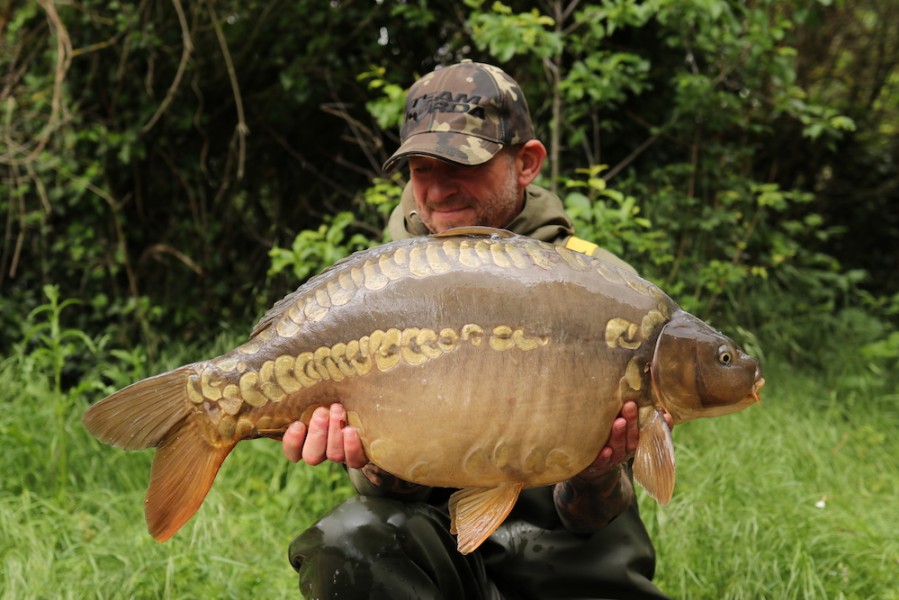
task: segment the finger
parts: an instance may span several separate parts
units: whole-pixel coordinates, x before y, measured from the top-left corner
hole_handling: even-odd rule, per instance
[[[324,461],[326,454],[329,426],[329,420],[330,412],[328,408],[324,407],[319,407],[314,412],[309,424],[305,442],[302,449],[302,458],[305,463],[312,465],[317,465]]]
[[[631,400],[624,403],[620,411],[619,417],[626,419],[629,423],[638,421],[638,408],[636,402]]]
[[[343,430],[346,426],[346,413],[344,408],[340,403],[335,403],[330,407],[329,420],[329,428],[326,454],[328,459],[333,462],[341,463],[345,462],[345,456]]]
[[[627,456],[633,455],[636,451],[639,440],[638,410],[635,403],[627,403],[633,405],[633,411],[628,410],[625,417],[627,421],[626,440],[626,452]]]
[[[359,433],[354,427],[347,427],[343,429],[343,439],[347,466],[358,469],[364,467],[368,462],[367,455],[366,457]]]
[[[619,417],[613,423],[609,440],[606,446],[611,450],[610,463],[617,464],[621,462],[627,457],[627,439],[628,423],[626,419]]]
[[[593,471],[601,473],[606,471],[614,465],[612,460],[613,454],[612,448],[605,446],[590,467]]]
[[[612,460],[612,450],[609,446],[605,446],[597,456],[593,463],[578,475],[582,478],[593,479],[604,475],[609,472],[617,466]]]
[[[282,439],[282,450],[286,458],[290,461],[296,463],[300,460],[307,429],[304,423],[298,421],[291,424],[285,432]]]

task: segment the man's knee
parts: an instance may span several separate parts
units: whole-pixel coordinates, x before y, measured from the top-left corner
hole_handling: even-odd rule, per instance
[[[356,496],[341,504],[291,543],[289,553],[291,563],[299,573],[300,590],[308,598],[352,597],[365,598],[379,598],[480,597],[478,589],[484,585],[483,567],[479,560],[458,554],[446,515],[427,504],[401,502],[384,498]]]
[[[370,560],[397,548],[397,538],[407,526],[408,520],[418,512],[425,512],[431,507],[408,504],[389,499],[355,496],[336,507],[314,525],[294,539],[289,550],[291,564],[299,571],[308,559],[324,555],[331,557],[351,557],[358,560]]]

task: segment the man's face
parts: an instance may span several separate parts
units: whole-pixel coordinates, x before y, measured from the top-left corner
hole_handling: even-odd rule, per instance
[[[523,200],[523,191],[518,183],[515,157],[507,152],[501,152],[485,163],[477,166],[462,166],[429,157],[415,156],[409,159],[411,183],[420,218],[430,232],[439,233],[455,227],[473,226],[504,227],[521,211]]]

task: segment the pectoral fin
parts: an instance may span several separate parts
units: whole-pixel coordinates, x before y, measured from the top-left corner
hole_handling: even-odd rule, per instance
[[[450,497],[449,508],[451,519],[451,533],[456,534],[458,550],[463,554],[467,554],[478,548],[497,528],[505,520],[515,503],[523,486],[519,484],[507,484],[492,488],[468,488],[457,491]]]
[[[639,441],[633,464],[634,477],[652,497],[663,504],[667,504],[672,497],[675,479],[675,464],[674,449],[670,431],[660,410],[652,407],[646,407],[645,411],[641,408]]]

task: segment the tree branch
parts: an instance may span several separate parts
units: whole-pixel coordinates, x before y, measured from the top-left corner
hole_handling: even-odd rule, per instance
[[[148,133],[155,125],[164,112],[167,110],[173,100],[181,81],[193,48],[191,35],[180,0],[171,0],[174,6],[177,14],[182,33],[183,45],[180,61],[174,78],[169,88],[165,97],[151,118],[141,129],[142,134]]]
[[[236,133],[238,137],[238,152],[237,181],[243,180],[246,151],[246,135],[250,132],[246,122],[239,84],[236,76],[236,72],[224,34],[212,3],[207,0],[206,4],[226,65],[238,116],[238,124],[236,128]]]
[[[15,158],[10,152],[6,155],[0,155],[0,162],[9,165],[20,165],[34,161],[49,142],[51,136],[63,120],[60,115],[64,112],[62,96],[65,76],[71,63],[72,51],[71,41],[68,32],[59,17],[52,0],[38,0],[38,4],[45,10],[52,29],[56,31],[57,49],[57,57],[51,104],[51,112],[48,120],[43,130],[37,137],[37,142],[28,154],[21,158]]]

